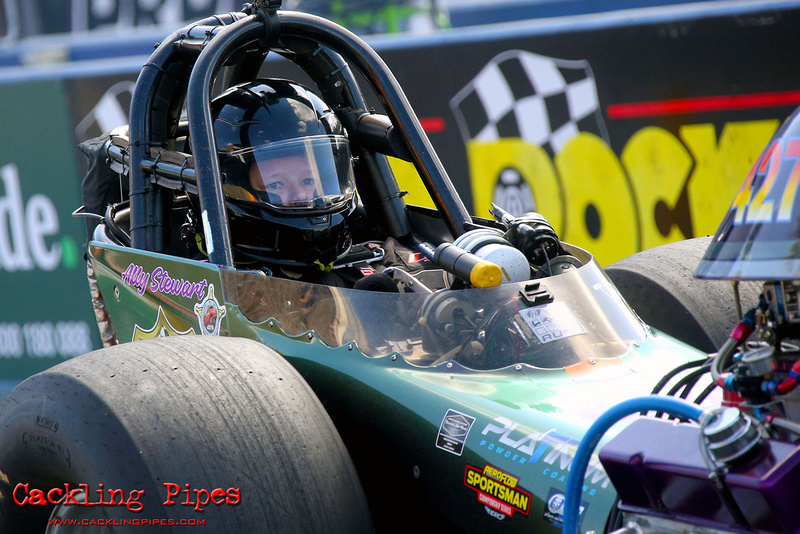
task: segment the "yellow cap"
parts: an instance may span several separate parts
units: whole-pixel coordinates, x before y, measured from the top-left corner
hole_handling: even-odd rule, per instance
[[[500,268],[497,264],[484,260],[482,260],[473,267],[470,272],[470,283],[476,287],[494,287],[500,285],[502,278],[502,272]]]

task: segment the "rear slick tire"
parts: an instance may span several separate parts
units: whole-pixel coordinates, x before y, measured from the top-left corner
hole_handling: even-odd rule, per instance
[[[699,237],[667,244],[643,251],[618,261],[606,267],[605,271],[623,296],[645,323],[690,345],[709,353],[719,350],[739,320],[732,283],[726,280],[708,280],[695,278],[694,274],[700,261],[711,242],[712,237]],[[746,281],[739,284],[740,301],[744,312],[757,305],[761,289],[761,283]]]
[[[268,347],[247,339],[185,336],[141,341],[103,349],[74,358],[23,381],[0,406],[0,533],[59,531],[47,525],[55,500],[84,484],[86,502],[107,504],[58,506],[58,515],[84,521],[80,532],[183,532],[181,525],[204,525],[207,532],[235,533],[246,532],[371,532],[372,528],[366,501],[348,452],[326,412],[306,382],[289,363]],[[129,522],[157,521],[150,530]],[[108,490],[123,490],[112,497]],[[37,500],[35,489],[44,491]]]

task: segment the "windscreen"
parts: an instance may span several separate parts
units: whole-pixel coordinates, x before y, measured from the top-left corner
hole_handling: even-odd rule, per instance
[[[251,193],[258,199],[275,207],[323,207],[341,200],[354,191],[354,180],[351,167],[351,157],[348,139],[330,134],[283,140],[234,152],[230,156],[239,158],[248,165],[247,170]]]
[[[590,359],[619,357],[630,349],[630,345],[645,338],[645,328],[595,262],[591,261],[581,267],[556,276],[530,282],[506,284],[490,289],[443,289],[427,293],[392,293],[345,289],[267,277],[260,273],[225,270],[221,272],[227,302],[238,305],[245,317],[257,326],[271,321],[291,336],[312,332],[331,348],[353,343],[367,356],[399,354],[413,364],[427,366],[453,360],[473,369],[496,369],[522,363],[544,368],[560,368]]]

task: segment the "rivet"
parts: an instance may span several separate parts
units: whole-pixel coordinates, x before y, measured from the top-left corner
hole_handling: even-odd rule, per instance
[[[596,363],[597,362],[593,359],[590,359],[589,362],[591,365],[595,365]]]
[[[453,364],[452,362],[448,362],[446,365],[447,369],[451,369],[453,368]]]
[[[522,370],[522,365],[520,364],[516,364],[515,366],[515,370],[518,371]]]
[[[348,350],[352,351],[354,347],[352,343],[349,343],[348,346]]]
[[[397,356],[398,355],[394,354],[391,357],[392,362],[397,360]]]
[[[268,323],[269,328],[274,326],[274,321],[270,320]]]
[[[307,338],[310,340],[313,339],[314,335],[312,332],[310,332],[307,334]]]

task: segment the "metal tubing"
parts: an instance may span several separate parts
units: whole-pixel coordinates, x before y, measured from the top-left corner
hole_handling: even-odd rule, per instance
[[[167,139],[155,139],[153,132],[153,104],[158,96],[166,101],[173,101],[173,92],[183,90],[182,87],[163,86],[162,83],[169,68],[174,65],[182,63],[185,50],[181,50],[179,44],[189,36],[194,27],[224,26],[242,17],[241,13],[230,13],[226,15],[209,17],[191,24],[171,34],[158,46],[140,72],[133,94],[130,111],[130,142],[129,153],[131,165],[129,171],[131,208],[132,214],[131,227],[132,247],[152,251],[160,251],[160,240],[157,235],[163,224],[159,219],[157,193],[151,185],[149,178],[140,166],[141,162],[149,155],[149,146],[164,143]],[[191,68],[191,64],[186,64],[186,68]],[[169,95],[161,93],[172,91]]]
[[[250,15],[226,27],[215,36],[200,54],[195,64],[190,77],[187,91],[187,111],[201,207],[201,213],[206,249],[210,262],[229,267],[234,267],[230,230],[220,176],[220,168],[216,147],[210,106],[212,85],[218,70],[229,55],[236,50],[263,37],[265,27],[258,16]]]
[[[156,233],[161,226],[158,210],[159,201],[141,164],[147,160],[150,146],[164,143],[167,139],[154,139],[152,122],[157,113],[163,113],[156,118],[168,120],[174,110],[152,110],[156,96],[160,102],[174,102],[176,93],[184,88],[163,83],[168,68],[177,66],[176,74],[183,75],[191,67],[186,96],[186,101],[206,243],[210,261],[223,266],[233,266],[233,253],[217,155],[210,108],[211,88],[219,68],[233,52],[257,41],[266,42],[266,26],[258,15],[233,14],[208,18],[172,34],[154,53],[140,75],[131,107],[131,136],[130,161],[133,247],[151,250],[157,249]],[[463,233],[471,219],[398,83],[380,57],[362,40],[350,32],[320,17],[294,12],[279,12],[281,35],[316,42],[333,50],[325,59],[334,64],[340,63],[339,54],[357,67],[364,75],[383,103],[392,122],[402,133],[416,168],[454,237]],[[364,105],[361,94],[347,94],[351,104]],[[345,63],[343,72],[334,73],[350,83],[352,75]],[[206,35],[208,40],[199,45],[199,33]],[[200,48],[199,54],[192,67],[190,58]],[[402,208],[394,217],[401,218]]]
[[[361,39],[347,30],[321,17],[297,12],[281,11],[279,15],[282,36],[300,37],[313,40],[336,51],[362,72],[382,101],[392,122],[403,134],[413,162],[434,202],[443,215],[453,236],[457,237],[465,232],[465,228],[471,221],[471,217],[461,200],[420,124],[399,84],[381,58]]]
[[[142,69],[133,92],[130,113],[130,159],[133,163],[129,169],[131,212],[131,235],[132,247],[147,250],[154,250],[151,228],[154,223],[152,193],[149,180],[139,165],[149,150],[148,146],[151,140],[150,129],[150,108],[164,71],[164,66],[171,60],[174,42],[180,38],[181,30],[170,35],[156,50]]]

